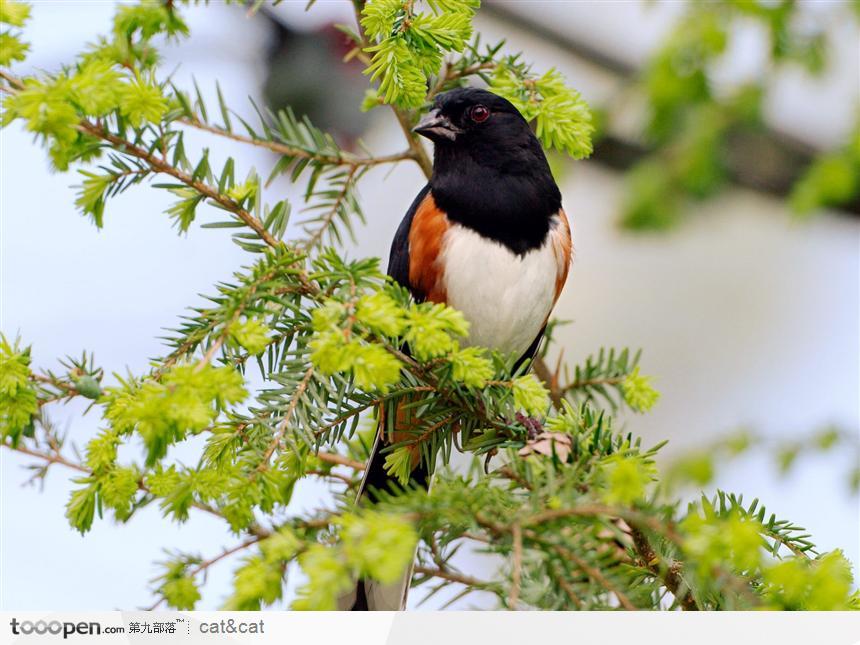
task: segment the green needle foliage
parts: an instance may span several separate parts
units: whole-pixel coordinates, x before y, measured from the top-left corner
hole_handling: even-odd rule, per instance
[[[215,286],[203,305],[190,309],[167,338],[165,352],[145,373],[107,376],[88,354],[60,361],[61,371],[35,369],[22,342],[0,339],[0,434],[3,446],[37,459],[36,478],[55,466],[74,470],[76,487],[65,509],[70,525],[84,535],[105,515],[125,524],[141,508],[156,503],[166,518],[183,524],[198,512],[219,517],[237,538],[236,546],[212,555],[170,552],[151,586],[159,604],[187,610],[198,605],[207,569],[234,556],[234,587],[225,607],[254,610],[281,602],[286,577],[300,567],[307,581],[291,604],[295,609],[330,609],[360,576],[390,583],[415,563],[413,583],[431,594],[448,585],[496,595],[499,606],[556,609],[636,609],[857,608],[850,566],[838,551],[819,554],[802,530],[722,492],[685,507],[669,483],[708,485],[714,464],[680,465],[664,478],[654,465],[657,446],[646,450],[633,434],[618,430],[611,415],[623,408],[645,413],[660,397],[630,350],[602,350],[579,367],[548,370],[541,354],[535,374],[513,371],[514,357],[462,344],[469,325],[460,313],[442,305],[412,302],[407,292],[385,278],[376,259],[346,260],[326,242],[339,243],[363,217],[355,188],[369,167],[413,161],[428,169],[425,151],[411,133],[401,154],[376,157],[349,153],[307,119],[258,109],[250,122],[231,110],[217,87],[218,106],[207,106],[198,88],[178,89],[159,65],[158,47],[165,39],[189,36],[177,2],[118,6],[112,30],[57,72],[22,78],[3,68],[4,120],[34,133],[56,170],[77,170],[81,177],[76,207],[98,227],[110,226],[109,205],[114,196],[141,184],[174,196],[166,214],[180,232],[192,231],[199,208],[216,208],[221,218],[207,227],[225,229],[249,256],[248,265]],[[356,0],[356,28],[346,27],[373,84],[365,108],[386,103],[405,127],[435,94],[480,76],[521,108],[545,144],[580,158],[590,153],[592,130],[588,107],[555,70],[534,74],[520,56],[472,36],[475,0]],[[403,483],[418,461],[438,472],[431,491],[380,491],[381,502],[373,507],[355,504],[355,493],[377,422],[386,439],[387,469]],[[207,149],[195,153],[184,144],[189,129],[267,149],[278,155],[265,177],[239,170],[231,157],[216,169]],[[101,416],[101,430],[78,452],[50,423],[50,406],[81,397]],[[267,181],[281,174],[303,184],[306,219],[290,227],[291,202],[268,200]],[[312,512],[296,513],[290,503],[296,483],[311,476],[331,483],[333,498]],[[451,559],[466,543],[499,557],[499,569],[485,581],[458,570]],[[3,1],[0,16],[16,45],[6,50],[5,66],[28,49],[20,39],[28,7]],[[445,469],[454,450],[473,454],[474,466],[464,475]],[[197,461],[178,461],[175,448],[193,441],[200,449]],[[247,370],[258,370],[263,385],[251,388]],[[394,432],[398,412],[413,421]]]
[[[760,140],[764,125],[762,114],[772,84],[772,74],[784,70],[799,71],[814,78],[826,70],[828,62],[827,24],[832,21],[852,21],[860,17],[848,4],[833,5],[831,16],[811,16],[802,4],[791,1],[726,0],[718,2],[689,2],[674,29],[648,60],[635,87],[647,103],[648,111],[642,137],[650,152],[629,171],[627,196],[621,212],[621,224],[631,230],[662,231],[679,225],[697,202],[712,197],[727,185],[729,164],[733,154],[756,155],[755,145],[745,145],[740,152],[731,149],[743,137],[752,142]],[[797,216],[807,216],[824,207],[837,207],[852,204],[860,194],[860,120],[845,144],[824,152],[794,178],[788,204]],[[761,32],[767,46],[765,70],[741,85],[721,90],[715,78],[737,32],[752,28]]]

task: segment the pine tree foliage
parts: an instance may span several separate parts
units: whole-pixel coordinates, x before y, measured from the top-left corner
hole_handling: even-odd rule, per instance
[[[831,14],[807,11],[810,7],[788,0],[773,2],[728,0],[721,2],[686,2],[684,12],[671,33],[649,58],[634,88],[648,104],[648,114],[643,127],[643,141],[652,151],[629,171],[627,196],[621,214],[621,225],[634,230],[664,230],[679,225],[695,203],[713,196],[726,186],[732,143],[745,133],[753,139],[764,127],[763,111],[772,87],[769,73],[759,73],[734,88],[722,88],[718,73],[739,34],[755,28],[761,35],[767,47],[762,65],[768,71],[787,71],[806,74],[813,80],[826,71],[835,49],[828,40],[827,30],[834,21],[856,21],[860,16],[848,3],[830,6]],[[860,121],[842,144],[820,155],[793,180],[789,203],[796,216],[805,217],[824,207],[837,207],[851,204],[860,194]],[[860,105],[854,105],[859,117]]]
[[[660,396],[640,369],[640,355],[626,350],[601,350],[579,367],[547,369],[545,348],[532,372],[514,371],[513,357],[462,344],[469,326],[460,313],[442,305],[412,302],[407,292],[385,278],[376,259],[345,260],[335,248],[363,218],[356,188],[369,167],[406,161],[428,169],[426,153],[408,129],[431,96],[479,75],[522,108],[545,144],[581,158],[592,149],[589,109],[554,69],[539,75],[500,44],[485,46],[471,31],[477,0],[356,0],[356,27],[344,27],[373,84],[365,108],[388,103],[407,134],[407,150],[390,156],[364,156],[341,150],[333,138],[288,109],[275,113],[257,108],[253,123],[237,115],[216,87],[217,106],[207,105],[199,88],[178,89],[158,65],[162,39],[189,36],[177,2],[118,5],[112,31],[56,73],[21,77],[3,67],[3,124],[24,127],[47,149],[52,168],[81,174],[76,207],[99,227],[110,226],[110,202],[117,194],[146,185],[175,198],[165,214],[181,233],[193,231],[199,208],[215,208],[221,217],[203,226],[226,230],[249,255],[248,265],[215,286],[203,305],[190,309],[165,340],[165,352],[146,373],[110,375],[87,354],[63,360],[57,370],[37,369],[23,341],[0,338],[0,431],[3,446],[35,458],[34,478],[57,466],[74,471],[76,487],[65,509],[70,526],[85,535],[99,517],[129,523],[140,508],[156,503],[166,517],[182,524],[198,512],[219,517],[236,537],[236,546],[212,555],[170,552],[152,586],[158,605],[194,609],[209,568],[232,558],[235,574],[227,608],[252,610],[281,602],[286,577],[299,566],[307,579],[291,606],[297,609],[330,609],[359,576],[387,582],[397,579],[418,554],[413,583],[432,594],[448,586],[494,594],[503,608],[588,609],[857,608],[850,567],[840,552],[818,553],[803,529],[768,515],[761,504],[720,492],[684,507],[677,486],[711,484],[712,464],[698,456],[663,476],[653,463],[659,446],[648,448],[612,420],[622,406],[643,414]],[[438,473],[431,491],[380,490],[381,502],[370,508],[353,500],[377,422],[387,441],[386,468],[403,483],[418,461]],[[189,130],[274,151],[278,159],[264,175],[237,167],[232,157],[216,168],[207,149],[195,152],[184,143]],[[101,429],[78,452],[50,421],[50,406],[82,396],[101,417]],[[23,57],[27,5],[3,1],[4,66]],[[330,483],[335,503],[296,515],[290,504],[296,483],[310,476]],[[458,570],[452,557],[465,547],[497,555],[502,565],[484,581]],[[267,183],[280,174],[304,184],[304,205],[268,200]],[[199,461],[190,465],[174,458],[174,447],[201,436]],[[444,468],[455,451],[472,453],[475,465],[464,475]],[[398,409],[414,423],[393,433]],[[251,389],[247,370],[258,370],[263,386]],[[290,215],[298,208],[305,218],[291,228]]]

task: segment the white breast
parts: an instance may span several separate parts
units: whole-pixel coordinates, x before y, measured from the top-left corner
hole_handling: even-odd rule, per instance
[[[489,240],[470,229],[453,223],[444,236],[440,257],[444,268],[442,277],[449,305],[461,311],[470,323],[470,332],[465,344],[483,346],[519,355],[525,352],[534,340],[544,324],[554,304],[558,262],[549,234],[544,245],[521,256],[515,254],[502,244]]]

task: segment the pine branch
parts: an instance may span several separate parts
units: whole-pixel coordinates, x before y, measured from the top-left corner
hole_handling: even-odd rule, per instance
[[[283,244],[276,240],[265,228],[262,222],[229,197],[221,193],[215,188],[195,179],[189,174],[173,166],[149,151],[107,131],[102,127],[84,119],[79,126],[82,131],[101,140],[108,142],[119,151],[141,160],[148,164],[153,171],[171,176],[233,213],[258,235],[267,245],[273,248],[278,248]]]
[[[554,544],[542,538],[536,532],[529,530],[525,530],[524,536],[546,547],[555,552],[565,560],[572,562],[590,578],[599,584],[607,591],[614,595],[622,607],[627,610],[634,611],[639,610],[631,601],[625,592],[619,589],[617,585],[611,581],[597,568],[591,565],[583,558],[569,549],[557,544]]]
[[[690,589],[679,574],[680,565],[676,563],[665,565],[654,550],[644,532],[636,526],[630,526],[630,532],[634,545],[644,564],[648,569],[662,580],[666,587],[676,598],[684,610],[693,611],[698,611],[699,607]]]
[[[362,462],[337,454],[324,452],[319,452],[315,454],[321,461],[338,465],[346,466],[354,470],[361,471],[366,468],[366,464]]]
[[[80,463],[72,461],[66,457],[58,453],[52,454],[34,450],[22,445],[13,446],[3,441],[0,445],[10,450],[42,460],[49,464],[59,464],[87,475],[91,476],[94,474],[92,470]],[[190,505],[199,510],[218,517],[222,519],[226,519],[223,514],[216,509],[206,504],[194,501]],[[262,537],[268,536],[268,531],[260,526],[254,524],[247,528],[249,533]],[[143,480],[139,480],[137,484],[138,488],[142,492],[151,495],[151,491]]]
[[[508,598],[508,608],[516,611],[520,592],[522,569],[523,534],[521,526],[517,521],[512,528],[513,555],[512,562],[512,583]]]
[[[360,168],[358,165],[351,165],[345,176],[341,181],[342,186],[330,204],[322,204],[326,211],[319,217],[304,223],[308,225],[311,221],[319,223],[307,238],[298,244],[298,248],[308,252],[322,243],[323,237],[327,232],[330,238],[340,237],[334,225],[338,218],[348,225],[350,234],[352,234],[347,215],[346,207],[351,203],[363,222],[363,216],[358,208],[352,193],[354,191]],[[307,197],[317,196],[316,193]]]
[[[208,559],[202,561],[196,566],[187,572],[186,576],[193,579],[198,575],[205,572],[214,565],[223,560],[237,553],[245,550],[257,544],[269,534],[260,534],[247,539],[232,547],[225,549],[218,554]],[[147,611],[155,611],[167,600],[163,594],[158,600],[148,607],[143,610]]]
[[[409,114],[404,110],[394,105],[390,104],[408,144],[411,157],[419,166],[427,179],[431,177],[433,164],[416,134],[412,132],[413,122]],[[364,3],[358,2],[353,2],[356,22],[356,33],[358,37],[358,52],[355,56],[366,65],[370,65],[371,61],[364,52],[370,44],[366,36],[362,25],[361,12]]]
[[[491,583],[487,582],[459,573],[444,569],[446,570],[419,565],[415,565],[413,569],[414,573],[439,578],[451,582],[457,583],[475,589],[485,589],[491,587]]]
[[[310,366],[306,371],[298,386],[292,396],[288,406],[281,421],[277,432],[264,453],[261,461],[257,468],[258,472],[267,469],[273,453],[281,446],[287,429],[298,404],[314,374],[314,367]]]
[[[277,141],[243,135],[218,126],[206,123],[198,118],[191,116],[186,116],[179,119],[180,123],[209,133],[243,143],[267,149],[277,154],[292,158],[303,159],[316,162],[322,165],[347,166],[351,168],[368,167],[390,164],[415,159],[413,150],[406,150],[395,154],[366,157],[360,157],[344,151],[337,155],[326,155],[316,154],[295,146],[291,146]]]

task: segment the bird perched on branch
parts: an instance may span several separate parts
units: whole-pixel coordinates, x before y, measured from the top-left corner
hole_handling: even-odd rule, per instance
[[[532,359],[543,336],[547,321],[567,278],[573,247],[568,220],[561,206],[561,196],[542,149],[525,119],[509,101],[488,91],[462,87],[437,96],[430,111],[413,130],[434,142],[433,176],[412,203],[394,237],[388,268],[389,276],[408,289],[416,300],[444,303],[462,312],[470,324],[466,344],[486,347],[519,357],[518,364]],[[398,584],[382,586],[371,581],[359,581],[357,589],[341,602],[342,607],[357,610],[403,609],[411,571]],[[397,441],[397,437],[383,437],[380,428],[359,494],[373,503],[376,491],[388,489],[391,481],[384,468],[385,454],[381,454],[387,439]],[[427,488],[430,476],[422,464],[416,464],[409,483]],[[400,416],[393,426],[396,435]]]

